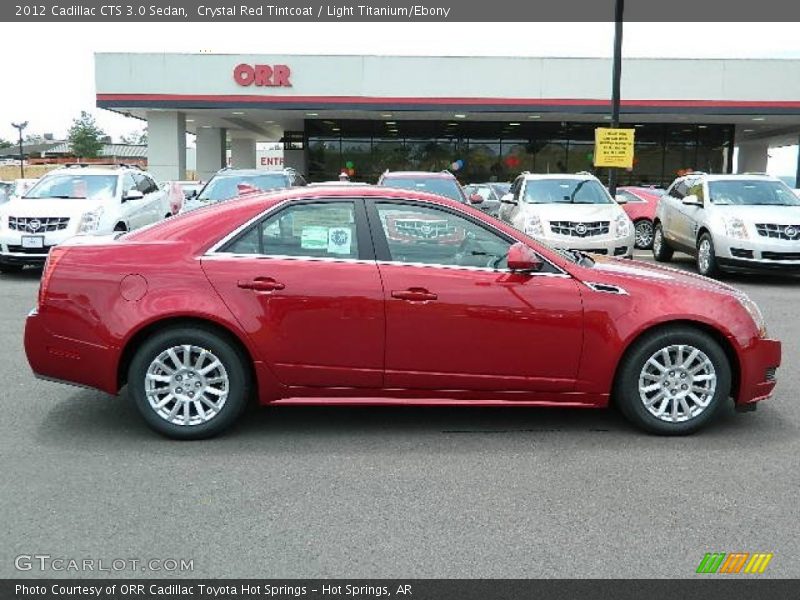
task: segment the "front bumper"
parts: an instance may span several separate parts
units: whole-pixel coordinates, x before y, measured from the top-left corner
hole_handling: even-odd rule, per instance
[[[548,233],[543,236],[534,236],[543,242],[555,248],[581,251],[611,256],[632,258],[634,249],[634,234],[620,238],[613,238],[607,235],[582,237],[562,235]]]
[[[721,267],[733,270],[800,272],[800,241],[778,240],[771,239],[760,236],[743,240],[735,239],[722,236],[715,236],[714,242],[716,258]]]
[[[37,235],[8,230],[4,230],[0,236],[0,263],[15,265],[43,265],[51,248],[76,235],[73,231],[65,230],[40,234],[43,239],[43,248],[26,248],[22,246],[22,235]]]
[[[781,342],[772,339],[758,338],[740,354],[740,378],[738,392],[735,398],[737,405],[751,404],[769,398],[773,391],[776,384],[776,370],[781,364]]]

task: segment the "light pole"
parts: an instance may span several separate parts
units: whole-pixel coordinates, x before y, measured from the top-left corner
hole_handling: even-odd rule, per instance
[[[20,177],[24,180],[24,165],[23,142],[23,131],[27,126],[29,122],[25,121],[20,123],[12,123],[11,125],[18,130],[19,157],[20,163]]]
[[[623,15],[624,9],[624,0],[615,0],[615,29],[613,62],[612,83],[612,109],[611,128],[619,128],[620,102],[620,92],[622,61]],[[616,195],[617,181],[617,169],[612,167],[609,172],[609,191],[612,197]]]

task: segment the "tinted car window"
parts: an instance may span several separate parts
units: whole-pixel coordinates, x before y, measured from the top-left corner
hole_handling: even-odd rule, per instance
[[[377,203],[376,205],[392,262],[499,268],[506,268],[506,256],[511,243],[506,239],[467,219],[448,211],[416,205],[408,205],[393,203]]]
[[[358,258],[358,253],[353,202],[326,202],[318,204],[307,204],[290,206],[256,224],[227,244],[222,251],[238,254],[256,254],[307,257]]]
[[[789,187],[780,181],[760,180],[719,180],[708,182],[710,199],[713,204],[722,205],[766,205],[789,206],[800,206],[800,200]]]
[[[454,178],[446,177],[423,177],[394,176],[389,175],[382,179],[381,185],[391,187],[431,193],[443,196],[460,202],[464,202],[464,197],[460,185]]]
[[[198,195],[199,200],[205,202],[217,202],[233,198],[239,195],[238,184],[245,184],[266,191],[290,187],[288,179],[283,173],[265,173],[263,174],[243,174],[217,175],[213,177]]]
[[[525,187],[524,200],[529,203],[539,204],[562,203],[585,204],[610,204],[612,200],[600,183],[592,179],[541,179],[537,180],[529,180]]]

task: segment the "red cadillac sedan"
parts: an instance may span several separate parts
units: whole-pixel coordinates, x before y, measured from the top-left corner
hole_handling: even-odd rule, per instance
[[[308,187],[252,196],[194,211],[120,237],[79,237],[51,251],[42,279],[37,308],[27,317],[25,351],[35,375],[117,394],[124,386],[151,428],[175,439],[211,437],[232,425],[252,397],[262,404],[419,404],[423,405],[605,407],[613,401],[635,425],[658,434],[688,434],[706,425],[729,399],[745,411],[771,394],[780,360],[780,342],[768,338],[759,308],[740,291],[702,277],[647,264],[552,249],[472,207],[431,194],[380,187]]]

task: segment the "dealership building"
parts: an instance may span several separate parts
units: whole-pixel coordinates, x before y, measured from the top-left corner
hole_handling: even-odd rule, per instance
[[[196,134],[196,175],[204,180],[225,165],[228,147],[233,167],[256,168],[256,143],[281,141],[284,164],[302,171],[313,181],[335,179],[342,169],[350,169],[353,179],[373,181],[386,169],[437,170],[463,164],[458,174],[463,181],[506,180],[522,170],[553,173],[593,170],[594,129],[608,124],[610,111],[611,60],[590,58],[433,57],[194,54],[99,53],[95,57],[97,106],[146,120],[148,129],[149,170],[164,181],[186,177],[186,133]],[[734,171],[734,148],[738,149],[738,172],[765,172],[770,147],[797,144],[800,137],[800,59],[625,59],[623,65],[621,118],[623,126],[635,128],[635,166],[621,175],[622,183],[666,184],[686,169],[722,173]]]

